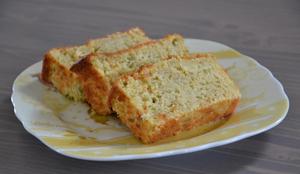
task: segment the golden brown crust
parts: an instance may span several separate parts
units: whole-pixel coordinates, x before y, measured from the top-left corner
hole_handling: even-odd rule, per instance
[[[50,77],[51,65],[52,64],[57,64],[57,61],[54,59],[52,57],[49,53],[48,51],[44,57],[43,62],[41,74],[41,79],[43,82],[51,84],[49,77]]]
[[[145,78],[146,78],[148,74],[147,73],[151,68],[152,66],[153,68],[154,64],[146,64],[139,67],[139,68],[134,71],[126,73],[126,74],[121,75],[118,79],[120,80],[124,79],[122,80],[127,80],[129,77],[130,76],[136,80],[138,79]],[[186,55],[182,57],[178,56],[177,56],[171,55],[173,56],[168,56],[168,57],[161,60],[178,59],[190,59],[190,55]],[[143,76],[140,76],[141,73],[143,73]],[[114,86],[113,84],[112,86]]]
[[[111,38],[113,36],[127,33],[128,34],[132,33],[133,32],[140,33],[141,36],[146,36],[146,34],[143,29],[142,29],[138,27],[134,27],[130,28],[127,30],[116,32],[112,34],[107,35],[104,37],[100,37],[92,39],[89,39],[86,43],[88,46],[92,41],[106,38]]]
[[[106,114],[111,113],[111,111],[108,98],[109,94],[110,94],[111,86],[109,82],[105,77],[103,73],[104,72],[100,72],[96,69],[94,67],[91,61],[93,58],[94,54],[90,54],[85,58],[81,60],[77,63],[71,67],[71,71],[75,72],[79,77],[83,88],[84,95],[87,101],[97,113],[102,114]]]
[[[168,119],[167,115],[164,120],[165,120],[163,125],[160,125],[160,129],[150,136],[145,139],[144,143],[153,143],[167,137],[173,136],[181,132],[190,130],[196,127],[204,125],[214,121],[216,121],[226,117],[230,117],[231,115],[234,111],[239,101],[239,99],[234,99],[232,100],[228,100],[213,104],[210,107],[204,108],[199,109],[192,112],[181,115],[178,120],[172,119]],[[220,112],[218,111],[221,107],[222,111]]]
[[[145,46],[146,45],[150,45],[156,43],[156,41],[154,40],[149,40],[151,41],[147,41],[143,43],[139,44],[138,44],[127,49],[123,49],[112,53],[102,53],[106,55],[106,56],[110,56],[112,58],[117,57],[117,55],[119,55],[123,53],[129,52],[133,50],[138,49]]]
[[[147,41],[143,43],[138,44],[127,49],[123,49],[115,52],[109,53],[100,53],[103,54],[112,58],[117,58],[118,56],[119,55],[127,52],[127,53],[141,48],[148,45],[156,44],[158,42],[155,40],[151,40]],[[166,39],[178,38],[183,41],[183,37],[181,35],[177,34],[172,34],[174,35],[168,35],[165,37],[163,38]],[[188,55],[188,51],[185,47],[186,51],[185,49],[186,52],[186,55]]]
[[[46,83],[52,85],[56,87],[58,91],[67,96],[73,98],[73,96],[69,96],[68,91],[71,88],[78,84],[79,82],[78,76],[63,65],[59,62],[52,56],[50,52],[48,52],[44,57],[42,71],[41,76],[41,80]],[[77,98],[79,99],[75,99],[76,100],[83,100],[83,98]]]
[[[68,85],[66,81],[68,81],[68,79],[72,79],[73,80],[76,75],[76,74],[72,72],[66,67],[59,62],[48,52],[49,53],[46,53],[44,57],[42,70],[41,77],[43,81],[51,84],[53,83],[51,79],[57,76],[63,75],[66,78],[60,78],[58,77],[62,83],[62,86],[64,86]]]
[[[132,132],[135,136],[136,137],[143,141],[147,137],[147,133],[149,129],[149,124],[148,124],[142,120],[141,116],[142,112],[138,110],[122,90],[118,85],[114,85],[112,90],[111,101],[112,107],[115,108],[117,107],[122,110],[121,112],[127,114],[122,115],[118,115],[122,123],[123,123],[128,127],[130,128]]]
[[[127,80],[129,76],[130,76],[136,80],[139,79],[148,77],[147,76],[147,72],[155,65],[153,64],[146,64],[141,66],[136,70],[120,76],[119,79],[122,79]],[[196,53],[198,54],[193,54],[192,53],[193,57],[190,55],[186,55],[181,57],[179,56],[175,56],[173,55],[163,59],[163,60],[176,59],[185,59],[202,58],[213,58],[215,57],[211,54],[207,53]],[[143,76],[140,75],[143,74]]]

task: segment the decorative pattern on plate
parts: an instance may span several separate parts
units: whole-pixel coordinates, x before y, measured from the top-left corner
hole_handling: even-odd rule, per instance
[[[186,39],[186,43],[191,52],[209,52],[217,56],[220,63],[227,71],[233,79],[239,85],[242,95],[241,102],[236,112],[227,122],[221,121],[219,127],[209,132],[207,132],[215,127],[209,125],[205,128],[195,130],[176,136],[155,144],[147,145],[142,144],[132,136],[128,129],[119,123],[115,117],[96,115],[90,111],[86,104],[73,102],[67,99],[54,90],[40,83],[37,75],[41,69],[41,62],[36,63],[28,68],[18,76],[14,83],[13,88],[12,101],[14,105],[16,115],[22,123],[27,131],[36,137],[49,147],[59,153],[68,156],[81,159],[103,161],[123,160],[147,158],[151,158],[186,153],[201,150],[234,142],[265,131],[275,126],[281,122],[287,114],[289,102],[281,84],[273,76],[269,71],[254,60],[224,45],[210,41],[191,39]]]

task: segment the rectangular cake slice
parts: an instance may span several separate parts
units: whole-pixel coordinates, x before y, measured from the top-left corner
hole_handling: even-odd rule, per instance
[[[172,55],[182,56],[188,53],[187,49],[184,45],[183,38],[179,35],[173,34],[159,40],[151,41],[146,43],[138,45],[135,47],[115,53],[111,54],[92,54],[83,59],[72,67],[71,70],[77,73],[81,77],[83,88],[84,93],[87,101],[96,112],[100,114],[111,114],[111,108],[109,102],[109,97],[111,93],[111,87],[113,82],[121,75],[131,72],[135,70],[141,66],[147,64],[151,64],[168,57]]]
[[[150,40],[141,29],[137,28],[133,28],[125,32],[119,32],[109,35],[105,37],[88,41],[85,45],[61,48],[55,48],[46,53],[43,62],[43,66],[41,75],[41,79],[45,82],[50,84],[54,86],[60,92],[64,95],[76,101],[84,101],[84,96],[82,91],[82,87],[76,74],[70,71],[70,67],[84,57],[91,53],[96,52],[102,52],[106,53],[119,51]]]
[[[128,126],[135,136],[140,139],[143,143],[153,143],[160,140],[197,127],[202,126],[216,122],[223,118],[229,117],[234,111],[238,103],[241,96],[238,88],[219,64],[217,63],[215,58],[208,54],[197,54],[182,59],[174,57],[167,60],[160,61],[152,65],[144,66],[130,75],[125,75],[115,82],[111,98],[112,109],[116,112],[123,123]]]

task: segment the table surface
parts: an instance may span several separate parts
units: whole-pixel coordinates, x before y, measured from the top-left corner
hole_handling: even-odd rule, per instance
[[[300,2],[296,0],[258,0],[246,1],[242,0],[222,1],[199,0],[183,1],[177,0],[153,1],[130,1],[126,0],[114,1],[51,0],[29,0],[25,1],[3,0],[0,3],[0,110],[0,173],[105,173],[244,173],[299,173],[300,169],[300,95],[299,91],[300,87]],[[212,40],[226,44],[255,59],[271,70],[282,83],[290,99],[290,109],[286,119],[278,126],[268,132],[228,145],[194,153],[156,159],[139,160],[116,162],[95,162],[72,159],[58,154],[48,148],[27,132],[15,117],[10,99],[13,81],[20,72],[30,65],[41,60],[43,55],[49,48],[82,43],[89,38],[98,37],[115,31],[124,30],[134,26],[140,26],[153,38],[161,37],[168,33],[180,33],[186,37]]]

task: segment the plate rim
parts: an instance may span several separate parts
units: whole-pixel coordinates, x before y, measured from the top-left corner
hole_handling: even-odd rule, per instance
[[[284,100],[288,103],[281,117],[277,120],[271,124],[263,128],[259,129],[237,136],[222,140],[208,143],[203,145],[198,145],[190,147],[176,149],[142,154],[118,155],[114,156],[90,157],[75,155],[62,152],[43,141],[43,140],[26,126],[20,117],[19,113],[17,110],[16,104],[14,100],[16,94],[15,90],[16,86],[16,80],[27,70],[32,67],[42,63],[42,61],[37,62],[31,65],[25,69],[20,73],[17,76],[13,82],[11,98],[11,102],[12,102],[15,115],[21,123],[25,130],[49,148],[60,154],[64,156],[82,160],[95,161],[119,161],[130,160],[145,159],[171,156],[199,151],[220,146],[225,145],[236,142],[243,139],[248,138],[269,130],[275,127],[281,123],[286,117],[289,109],[290,104],[288,96],[285,91],[280,81],[275,77],[271,71],[254,59],[239,52],[241,55],[245,56],[249,59],[255,63],[255,65],[267,72],[268,76],[274,81],[276,85],[280,87],[280,91],[283,95]],[[209,42],[213,44],[217,44],[232,50],[236,50],[228,46],[218,42],[209,40],[197,39],[189,38],[185,38],[184,41],[200,41]]]

